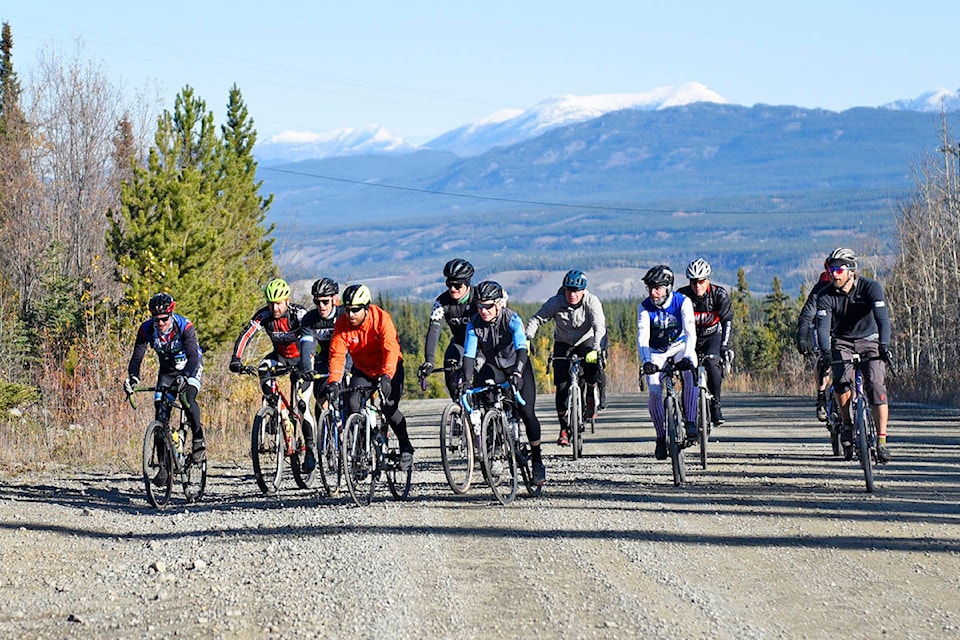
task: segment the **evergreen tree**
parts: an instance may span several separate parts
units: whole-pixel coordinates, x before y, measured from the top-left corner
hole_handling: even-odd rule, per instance
[[[249,301],[259,298],[259,285],[276,272],[272,259],[272,245],[262,224],[269,201],[256,196],[260,183],[254,181],[255,164],[251,154],[255,135],[238,90],[231,91],[229,121],[222,141],[217,139],[212,112],[207,111],[205,103],[187,85],[176,98],[174,113],[166,112],[158,119],[157,133],[145,167],[136,167],[131,181],[123,185],[120,211],[111,213],[110,249],[118,264],[119,276],[125,287],[124,302],[129,312],[144,313],[150,296],[159,290],[169,291],[178,301],[178,308],[194,319],[202,345],[212,348],[231,340],[252,312]]]

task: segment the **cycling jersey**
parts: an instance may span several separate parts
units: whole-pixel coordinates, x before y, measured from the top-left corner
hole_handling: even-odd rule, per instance
[[[882,345],[889,345],[891,333],[891,326],[883,288],[878,281],[858,276],[848,294],[831,285],[817,297],[816,328],[820,350],[826,352],[831,348],[831,339],[849,341],[860,340],[875,341]]]
[[[657,307],[649,297],[642,301],[637,307],[638,319],[637,324],[638,330],[637,339],[638,351],[642,362],[650,362],[652,352],[665,352],[681,342],[683,346],[681,358],[688,358],[693,364],[697,362],[695,350],[696,342],[696,333],[693,306],[690,300],[680,292],[672,292],[663,307]]]
[[[337,318],[330,344],[329,367],[329,382],[340,382],[344,376],[347,353],[353,358],[353,367],[372,380],[386,373],[393,380],[396,376],[399,362],[402,356],[396,328],[390,314],[376,305],[370,304],[362,324],[355,328],[350,325],[349,317],[345,312]]]
[[[262,328],[267,334],[277,355],[286,359],[299,359],[300,355],[299,343],[302,331],[303,319],[306,314],[306,308],[293,303],[288,303],[286,312],[278,318],[273,318],[269,306],[264,306],[255,313],[247,327],[240,335],[235,343],[233,355],[233,359],[242,359],[243,353],[253,336]]]
[[[466,330],[471,316],[477,312],[476,303],[476,291],[474,286],[470,286],[467,292],[460,300],[454,300],[448,290],[436,298],[430,316],[424,351],[424,361],[433,363],[438,344],[443,321],[449,326],[452,334],[451,343],[462,346],[465,341]]]
[[[721,330],[721,338],[720,343],[722,347],[728,346],[731,335],[733,315],[730,295],[725,288],[709,283],[706,291],[702,297],[696,296],[692,286],[684,286],[677,291],[691,300],[693,307],[697,337],[701,338],[712,335]]]
[[[330,317],[326,318],[321,315],[318,309],[313,309],[307,312],[302,321],[302,333],[300,344],[301,369],[305,371],[312,369],[318,372],[326,372],[329,359],[329,347],[337,318],[343,313],[343,307],[335,306]]]
[[[826,272],[824,272],[819,280],[811,290],[802,308],[797,321],[796,344],[801,351],[812,351],[816,334],[815,322],[817,307],[817,298],[832,285]]]
[[[170,329],[162,334],[153,317],[142,323],[137,332],[133,353],[128,365],[128,374],[139,379],[142,360],[148,347],[152,347],[158,355],[160,375],[178,373],[194,379],[202,363],[202,351],[198,345],[195,328],[191,321],[178,314],[173,314]]]
[[[539,310],[528,320],[525,332],[529,339],[535,336],[539,327],[552,319],[555,323],[554,341],[576,347],[585,343],[590,349],[601,350],[606,331],[605,318],[601,302],[596,296],[586,290],[580,303],[571,306],[567,301],[562,287],[556,295],[547,300]]]
[[[527,358],[527,343],[522,321],[519,315],[509,308],[503,308],[491,322],[484,322],[477,313],[472,316],[468,325],[464,350],[465,369],[469,358],[471,369],[478,353],[482,354],[487,363],[503,371],[522,371]],[[467,372],[465,379],[471,380],[472,370]]]

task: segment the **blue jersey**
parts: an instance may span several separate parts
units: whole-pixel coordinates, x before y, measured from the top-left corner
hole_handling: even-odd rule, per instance
[[[128,373],[139,378],[141,363],[148,346],[153,348],[159,359],[159,374],[174,373],[181,373],[189,377],[195,377],[202,362],[202,351],[198,345],[195,328],[191,321],[178,314],[174,314],[169,332],[161,333],[153,318],[149,319],[142,323],[138,331],[132,356],[128,366]]]
[[[643,362],[650,361],[650,351],[662,353],[679,344],[684,344],[683,357],[689,358],[692,362],[696,362],[695,356],[696,334],[693,305],[689,298],[678,292],[672,292],[663,308],[656,306],[649,297],[638,305],[638,352]]]

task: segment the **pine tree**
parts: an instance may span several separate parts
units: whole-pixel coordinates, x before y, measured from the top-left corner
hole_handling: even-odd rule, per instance
[[[125,288],[124,302],[129,311],[144,314],[149,297],[157,291],[168,291],[178,300],[178,307],[196,323],[201,344],[209,349],[231,341],[252,312],[249,301],[259,297],[259,284],[276,271],[272,258],[272,245],[262,224],[269,202],[256,195],[261,183],[254,181],[255,166],[251,153],[255,135],[238,90],[231,91],[230,118],[222,141],[216,136],[213,115],[188,85],[176,98],[174,113],[166,112],[158,119],[157,133],[145,167],[136,167],[132,180],[123,185],[120,211],[111,213],[110,248],[117,261],[120,278]]]

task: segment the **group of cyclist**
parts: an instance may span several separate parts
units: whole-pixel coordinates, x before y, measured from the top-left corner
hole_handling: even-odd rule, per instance
[[[517,408],[530,443],[534,483],[545,483],[540,424],[535,412],[536,382],[528,347],[542,325],[554,320],[553,379],[556,388],[555,403],[560,425],[558,446],[569,445],[565,398],[570,385],[569,368],[561,362],[574,353],[582,359],[587,396],[585,413],[591,419],[606,406],[605,381],[606,321],[601,301],[587,289],[586,275],[576,268],[565,273],[559,290],[525,323],[508,304],[503,287],[491,279],[472,285],[475,269],[469,261],[456,257],[443,266],[446,290],[434,300],[418,376],[423,380],[435,370],[435,359],[443,324],[451,329],[451,339],[443,357],[446,390],[454,401],[476,380],[510,381],[525,403]],[[335,401],[348,390],[347,407],[352,413],[360,408],[359,387],[377,387],[385,416],[399,440],[402,470],[412,467],[414,452],[400,404],[404,383],[403,356],[394,322],[388,312],[372,302],[371,290],[364,284],[351,284],[340,294],[338,282],[324,276],[310,287],[315,309],[308,310],[291,301],[291,288],[284,279],[273,279],[264,287],[265,305],[257,310],[236,340],[229,367],[234,374],[244,371],[243,356],[254,334],[263,329],[273,348],[260,362],[268,367],[283,364],[293,367],[290,384],[296,387],[305,448],[302,470],[309,473],[317,466],[315,407]],[[637,343],[641,378],[649,388],[648,408],[656,431],[655,458],[667,458],[660,369],[670,359],[682,376],[687,444],[697,441],[697,386],[693,373],[702,363],[712,398],[712,427],[723,424],[721,401],[723,365],[731,363],[732,306],[728,290],[711,282],[711,266],[700,257],[686,267],[688,285],[674,291],[674,272],[664,263],[650,268],[642,279],[650,294],[637,306]],[[890,325],[881,285],[857,274],[855,254],[839,247],[825,261],[825,276],[811,292],[798,321],[798,346],[802,353],[831,354],[819,359],[817,416],[822,420],[829,366],[849,443],[851,366],[843,363],[853,353],[890,359]],[[206,450],[197,395],[203,371],[202,355],[192,322],[174,312],[175,300],[163,291],[149,299],[150,318],[139,326],[124,388],[129,394],[138,383],[145,350],[152,346],[160,360],[157,387],[173,385],[187,396],[195,462],[205,460]],[[886,440],[887,412],[883,361],[871,360],[865,374],[879,435],[878,453],[881,463],[890,460]]]

